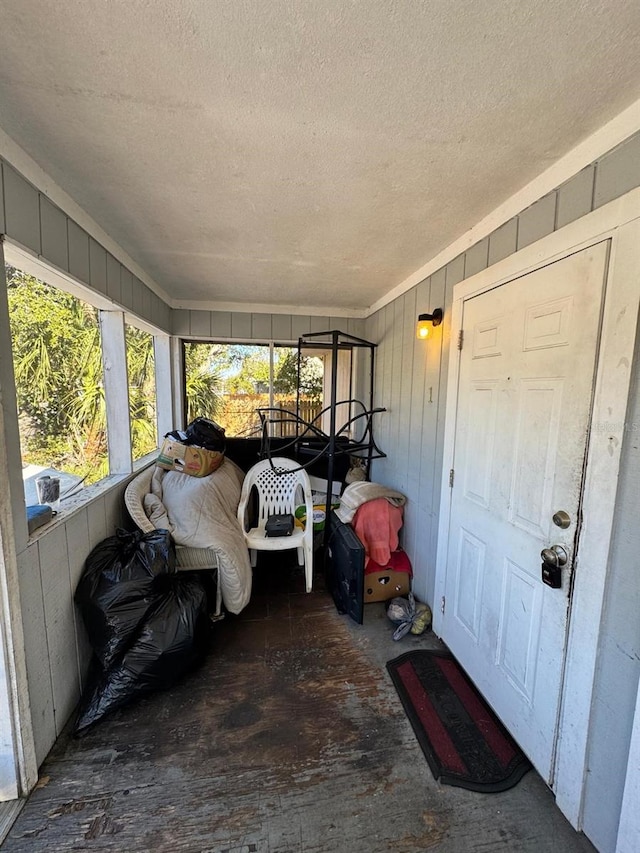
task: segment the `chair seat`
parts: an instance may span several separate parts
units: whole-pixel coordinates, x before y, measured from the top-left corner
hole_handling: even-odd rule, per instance
[[[183,571],[188,571],[212,569],[217,569],[219,565],[217,552],[212,549],[206,548],[197,548],[186,546],[176,546],[176,565],[178,570]]]
[[[278,551],[302,547],[304,543],[304,530],[296,526],[291,535],[275,537],[267,537],[265,531],[264,525],[252,528],[244,534],[247,545],[250,549]]]

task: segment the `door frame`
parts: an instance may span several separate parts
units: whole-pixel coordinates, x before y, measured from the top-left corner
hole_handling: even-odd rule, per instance
[[[614,520],[617,485],[638,324],[640,260],[640,187],[553,233],[455,286],[450,319],[450,355],[447,385],[443,463],[434,602],[434,632],[441,636],[443,620],[441,608],[444,596],[451,515],[451,490],[448,473],[453,467],[461,352],[457,348],[465,301],[600,242],[610,241],[609,265],[606,274],[599,356],[596,364],[594,398],[587,444],[583,497],[583,520],[575,563],[573,587],[569,610],[556,748],[555,796],[558,806],[575,828],[581,829],[591,711],[607,571]],[[572,655],[572,649],[580,649],[579,655]]]

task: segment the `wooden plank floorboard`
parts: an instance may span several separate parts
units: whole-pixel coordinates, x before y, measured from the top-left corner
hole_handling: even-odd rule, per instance
[[[97,853],[329,853],[423,853],[489,853],[495,851],[586,853],[594,850],[586,839],[572,830],[553,803],[553,797],[536,773],[529,773],[509,792],[487,796],[437,784],[431,775],[383,664],[404,650],[438,645],[431,634],[394,643],[383,605],[368,605],[362,628],[339,616],[325,593],[299,594],[301,575],[291,581],[277,578],[287,591],[257,593],[245,613],[214,624],[207,661],[168,692],[150,696],[104,720],[78,740],[67,726],[41,769],[41,779],[2,847],[2,853],[89,851]]]
[[[10,830],[22,809],[27,801],[23,799],[0,802],[0,845]]]

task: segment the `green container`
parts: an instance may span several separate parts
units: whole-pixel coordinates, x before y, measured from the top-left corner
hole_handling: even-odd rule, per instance
[[[314,531],[320,531],[324,529],[326,514],[325,505],[314,506],[313,517],[313,527]],[[306,505],[299,505],[295,511],[295,519],[299,522],[299,526],[304,526],[306,522]]]

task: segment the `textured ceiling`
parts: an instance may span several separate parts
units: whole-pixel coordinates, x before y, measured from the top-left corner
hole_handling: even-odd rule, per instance
[[[0,0],[0,126],[176,300],[273,304],[362,309],[376,301],[570,149],[640,96],[640,4],[633,0],[279,0]]]

